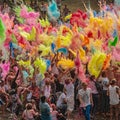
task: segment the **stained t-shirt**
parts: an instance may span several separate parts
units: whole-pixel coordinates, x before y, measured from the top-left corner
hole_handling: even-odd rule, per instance
[[[81,98],[84,103],[80,105],[82,106],[80,107],[85,107],[91,104],[90,99],[91,90],[92,89],[88,88],[85,90],[81,89],[81,91],[80,89],[78,93],[81,97]]]

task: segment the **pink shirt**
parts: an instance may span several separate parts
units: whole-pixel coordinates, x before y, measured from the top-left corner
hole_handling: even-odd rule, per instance
[[[30,110],[25,110],[23,113],[22,117],[26,120],[33,119],[35,114],[36,114],[34,110],[32,109]]]
[[[44,90],[44,96],[45,94],[46,98],[49,98],[50,97],[51,87],[50,85],[47,86],[46,84]]]
[[[57,120],[57,113],[59,112],[55,111],[52,111],[51,116],[52,116],[52,120]]]
[[[93,81],[89,81],[88,87],[92,89],[91,90],[92,94],[98,94],[97,87],[96,89],[95,82]]]

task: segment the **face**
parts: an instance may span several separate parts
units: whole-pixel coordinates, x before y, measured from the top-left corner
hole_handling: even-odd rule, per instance
[[[65,79],[65,84],[69,84],[70,82],[70,80],[68,78],[66,81]]]
[[[45,83],[47,84],[45,85],[49,85],[49,81],[47,79]]]
[[[36,85],[36,83],[34,81],[32,84],[32,87],[35,87]]]
[[[48,73],[45,73],[45,78],[46,78],[50,75]]]
[[[87,85],[85,84],[83,84],[82,87],[85,91],[87,89]]]

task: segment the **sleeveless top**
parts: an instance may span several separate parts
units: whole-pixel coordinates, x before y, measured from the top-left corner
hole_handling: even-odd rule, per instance
[[[47,98],[49,98],[51,89],[51,86],[50,85],[48,86],[45,85],[44,94],[46,97]]]
[[[117,87],[119,90],[119,87],[117,86],[111,86],[110,84],[109,88],[110,102],[111,105],[115,105],[119,104],[119,96],[117,92],[116,93]]]

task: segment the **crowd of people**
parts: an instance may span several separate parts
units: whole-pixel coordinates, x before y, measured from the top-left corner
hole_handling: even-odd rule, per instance
[[[49,59],[52,63],[44,74],[44,78],[41,74],[38,69],[35,68],[32,78],[30,75],[30,72],[26,66],[21,66],[18,62],[18,57],[22,54],[18,49],[14,49],[14,58],[10,50],[9,54],[9,58],[6,60],[3,59],[3,54],[1,49],[0,54],[0,108],[3,115],[6,115],[6,111],[10,112],[12,116],[12,120],[18,120],[16,119],[27,120],[72,120],[77,119],[75,120],[83,119],[87,120],[96,119],[96,116],[101,116],[105,118],[109,117],[112,120],[120,120],[120,65],[115,65],[112,59],[110,65],[106,70],[102,70],[97,78],[89,73],[87,64],[85,64],[85,75],[87,79],[85,83],[79,78],[78,71],[76,67],[67,69],[63,69],[62,67],[57,65],[58,61],[59,61],[60,57],[68,59],[74,58],[74,55],[69,51],[68,55],[55,53],[52,57],[49,55],[41,57],[41,51],[37,51],[37,57],[40,57],[42,59]],[[40,11],[43,18],[45,18],[47,11],[47,4],[41,3],[40,10],[36,3],[31,2],[31,7],[37,11]],[[11,13],[10,7],[5,3],[0,9],[3,14],[6,13],[12,14]],[[29,58],[29,54],[27,50],[25,50],[23,59],[27,61]],[[63,16],[67,16],[70,12],[66,5],[65,6]],[[61,9],[61,3],[62,2],[58,1],[58,8]],[[74,111],[77,111],[77,113],[73,114]],[[34,62],[34,58],[30,61]],[[87,55],[87,49],[85,49]],[[76,114],[78,116],[75,118]]]
[[[56,120],[73,119],[72,111],[78,111],[80,114],[83,110],[83,114],[81,114],[75,119],[80,119],[84,115],[86,120],[89,120],[96,117],[96,115],[100,115],[102,114],[105,118],[110,116],[110,120],[113,120],[113,116],[114,117],[118,120],[119,120],[120,109],[119,104],[120,88],[119,90],[120,83],[119,78],[115,79],[115,76],[110,77],[111,74],[117,73],[119,66],[118,67],[110,66],[111,72],[110,69],[108,74],[108,70],[101,73],[100,77],[96,80],[94,76],[90,76],[90,75],[86,73],[86,75],[89,80],[87,84],[83,82],[83,84],[81,81],[78,77],[75,71],[75,69],[71,69],[64,71],[60,68],[56,66],[56,59],[52,64],[50,70],[49,70],[45,73],[45,77],[42,81],[42,79],[39,72],[37,70],[34,75],[34,76],[27,86],[23,84],[25,83],[24,82],[20,83],[19,82],[24,80],[26,76],[24,72],[25,67],[21,68],[16,62],[15,59],[9,59],[10,63],[10,69],[8,73],[6,73],[6,76],[2,77],[2,68],[0,74],[1,78],[0,83],[0,105],[2,110],[2,114],[5,114],[6,109],[7,110],[13,114],[15,114],[14,119],[20,118],[20,114],[22,114],[22,119],[27,120],[32,120],[36,119],[40,120]],[[6,62],[1,60],[1,64]],[[120,74],[118,71],[118,75]]]
[[[35,10],[35,11],[40,12],[41,16],[40,17],[42,18],[46,18],[47,15],[47,11],[48,3],[43,1],[42,2],[36,1],[38,0],[34,1],[31,0],[30,3],[24,0],[22,1],[22,0],[17,3],[17,0],[15,3],[15,1],[11,3],[14,3],[14,5],[20,5],[22,3],[29,6]],[[61,13],[61,16],[65,17],[66,16],[71,13],[71,12],[67,6],[66,4],[63,8],[62,5],[62,1],[60,0],[56,0],[57,6]],[[0,7],[0,9],[2,12],[3,13],[8,13],[13,15],[13,13],[12,9],[13,5],[11,6],[8,1],[3,1]]]

